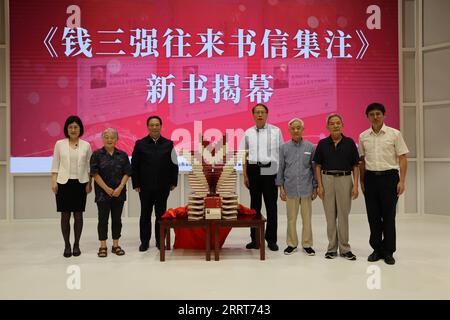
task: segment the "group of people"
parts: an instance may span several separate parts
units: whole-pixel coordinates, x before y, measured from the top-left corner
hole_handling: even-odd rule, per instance
[[[119,244],[122,228],[121,217],[124,204],[126,200],[126,187],[127,181],[131,176],[133,189],[138,192],[141,204],[140,225],[140,251],[148,250],[152,231],[151,216],[154,207],[157,222],[166,210],[167,200],[170,193],[177,185],[178,179],[178,169],[177,158],[172,141],[161,136],[162,119],[157,116],[150,116],[147,120],[148,135],[136,142],[130,163],[128,156],[125,152],[116,148],[119,137],[118,132],[112,128],[105,129],[102,134],[103,147],[92,153],[89,143],[81,139],[84,129],[81,119],[77,116],[69,116],[66,121],[64,127],[65,138],[56,142],[54,149],[52,168],[52,189],[56,196],[57,211],[61,213],[61,229],[65,244],[63,257],[79,256],[81,252],[79,244],[83,226],[83,213],[85,209],[87,194],[92,191],[92,178],[95,182],[95,199],[98,209],[98,235],[100,246],[97,255],[101,257],[107,257],[108,251],[106,241],[108,237],[108,220],[111,215],[112,241],[111,253],[121,256],[126,253]],[[70,241],[70,220],[72,212],[74,217],[74,243],[72,248]],[[156,245],[159,249],[159,227],[156,222],[155,228],[156,238]]]
[[[267,224],[265,238],[271,251],[278,251],[277,238],[277,206],[278,190],[282,201],[286,202],[287,222],[287,246],[283,252],[287,255],[294,253],[299,245],[296,226],[299,208],[302,216],[302,250],[309,256],[315,255],[311,222],[312,202],[317,196],[322,200],[327,226],[328,247],[324,258],[333,259],[339,255],[347,260],[356,260],[349,243],[349,216],[352,201],[358,197],[358,182],[364,195],[370,230],[370,246],[374,249],[367,260],[373,262],[382,259],[388,264],[396,264],[393,255],[396,250],[396,230],[395,226],[396,206],[398,198],[404,191],[407,166],[406,156],[408,149],[400,132],[384,124],[385,108],[381,103],[372,103],[366,109],[365,113],[372,127],[360,134],[358,148],[353,140],[343,134],[344,123],[341,115],[335,113],[327,116],[326,123],[329,136],[319,141],[317,147],[302,137],[305,126],[301,119],[295,118],[287,122],[291,139],[284,144],[280,128],[267,123],[269,110],[265,105],[259,104],[252,108],[255,125],[245,131],[246,161],[244,165],[244,183],[250,192],[251,208],[261,214],[262,198],[266,204]],[[258,249],[253,229],[251,235],[251,242],[246,245],[246,249]]]
[[[264,104],[258,104],[252,108],[255,125],[246,130],[241,148],[246,154],[243,169],[244,184],[249,189],[251,202],[250,207],[260,214],[263,200],[266,208],[267,224],[265,238],[270,250],[278,251],[277,239],[278,219],[277,207],[278,189],[282,201],[286,202],[287,222],[287,246],[283,253],[289,255],[294,253],[299,245],[297,233],[297,219],[299,208],[302,216],[302,250],[309,256],[315,255],[311,222],[312,202],[317,196],[322,200],[327,224],[328,247],[324,258],[333,259],[339,255],[349,260],[356,260],[349,243],[349,216],[352,201],[358,197],[358,182],[364,194],[370,230],[370,244],[373,250],[367,261],[383,260],[388,264],[396,263],[393,255],[396,250],[395,220],[397,199],[404,192],[407,166],[406,156],[408,150],[400,132],[384,123],[385,109],[382,104],[374,103],[367,106],[366,115],[372,126],[359,135],[359,150],[353,140],[343,134],[344,123],[340,114],[330,114],[326,120],[326,126],[330,134],[327,138],[320,140],[317,147],[302,137],[305,125],[301,119],[295,118],[287,122],[291,139],[285,143],[280,128],[267,123],[269,109]],[[159,220],[166,210],[169,193],[176,188],[178,180],[178,164],[173,142],[161,136],[162,120],[159,116],[150,116],[147,120],[148,135],[136,142],[130,163],[127,153],[116,148],[119,135],[115,129],[109,128],[102,132],[103,147],[92,153],[89,143],[81,139],[84,130],[81,118],[71,115],[64,124],[65,139],[60,140],[55,144],[52,167],[52,189],[56,196],[57,211],[61,213],[61,229],[65,243],[64,257],[79,256],[81,252],[79,244],[82,231],[87,194],[92,191],[92,178],[95,182],[95,199],[98,209],[98,219],[99,257],[107,257],[108,220],[111,215],[113,243],[110,252],[120,256],[126,254],[119,244],[122,229],[121,218],[123,206],[126,199],[126,183],[131,176],[133,189],[139,193],[141,207],[140,218],[140,242],[139,251],[147,251],[152,233],[151,215],[154,209],[156,218],[155,229],[156,245],[159,249]],[[257,249],[256,232],[252,227],[250,234],[251,242],[246,245],[246,249]],[[74,216],[74,243],[72,248],[70,241],[70,220],[72,212]]]

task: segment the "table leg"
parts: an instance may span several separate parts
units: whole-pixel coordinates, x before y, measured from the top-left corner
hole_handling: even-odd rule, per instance
[[[255,239],[257,246],[261,246],[261,244],[264,244],[264,236],[261,242],[261,232],[260,227],[259,225],[255,227],[256,231],[256,239]]]
[[[211,257],[210,238],[210,232],[211,224],[208,224],[205,226],[206,230],[206,261],[210,261]]]
[[[215,243],[214,247],[215,251],[215,261],[219,261],[219,228],[220,228],[218,224],[215,224]]]
[[[160,225],[160,262],[165,261],[165,238],[166,228],[161,223]],[[170,229],[169,230],[170,232]]]
[[[171,242],[170,227],[168,230],[165,239],[166,237],[166,248],[167,250],[171,250]]]
[[[265,260],[265,245],[264,241],[265,229],[265,225],[263,221],[259,226],[258,228],[260,236],[260,260]]]

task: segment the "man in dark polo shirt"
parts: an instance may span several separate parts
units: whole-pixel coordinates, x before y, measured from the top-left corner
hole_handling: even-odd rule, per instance
[[[167,201],[170,191],[174,190],[177,185],[178,175],[178,168],[177,157],[173,145],[173,141],[167,139],[161,136],[162,119],[157,116],[150,116],[147,120],[147,125],[149,133],[146,137],[137,141],[133,150],[131,163],[133,172],[132,177],[132,183],[133,187],[139,194],[141,204],[140,227],[140,236],[141,244],[138,251],[145,251],[148,249],[151,236],[151,216],[154,206],[156,215],[155,228],[156,245],[159,250],[159,241],[160,237],[159,232],[159,220],[166,210],[167,206]]]
[[[358,197],[359,159],[358,151],[354,141],[350,138],[343,135],[343,124],[342,117],[337,114],[332,114],[327,117],[327,128],[331,135],[324,139],[320,140],[315,152],[314,161],[316,165],[316,175],[318,183],[318,196],[322,199],[327,223],[327,234],[329,242],[325,258],[330,259],[336,259],[338,248],[341,256],[349,260],[356,260],[356,256],[351,252],[351,248],[349,244],[349,227],[348,218],[351,208],[351,201]]]

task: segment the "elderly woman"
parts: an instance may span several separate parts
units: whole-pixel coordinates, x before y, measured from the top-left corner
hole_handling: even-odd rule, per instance
[[[98,253],[99,257],[107,257],[107,247],[106,242],[108,235],[108,223],[109,215],[111,212],[112,228],[112,235],[113,241],[112,252],[120,256],[126,253],[119,245],[119,241],[122,227],[121,216],[124,203],[126,199],[126,184],[131,173],[131,166],[128,156],[125,152],[115,148],[118,138],[118,134],[115,129],[109,128],[102,133],[103,144],[103,148],[97,150],[93,153],[90,163],[91,176],[94,177],[95,185],[95,199],[98,209],[98,234],[100,242],[100,247]]]
[[[77,116],[69,116],[64,125],[64,134],[66,138],[56,142],[54,149],[52,167],[52,191],[56,194],[57,211],[61,213],[61,228],[63,236],[65,242],[64,257],[79,256],[81,253],[79,246],[79,241],[81,236],[83,225],[83,213],[85,209],[87,193],[92,191],[91,179],[88,172],[90,157],[92,153],[89,142],[80,139],[84,132],[84,128],[81,119]],[[70,242],[70,222],[71,212],[74,212],[74,233],[75,237],[73,251]]]

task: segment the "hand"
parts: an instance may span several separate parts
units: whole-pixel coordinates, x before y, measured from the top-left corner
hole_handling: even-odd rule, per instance
[[[141,188],[139,187],[137,187],[133,189],[135,190],[135,191],[139,193],[141,192]]]
[[[52,190],[54,194],[57,194],[58,190],[58,186],[57,182],[52,182]]]
[[[317,190],[317,194],[319,197],[319,198],[323,200],[324,198],[324,188],[321,186],[319,186]]]
[[[110,195],[110,196],[115,197],[119,197],[123,189],[123,186],[121,185],[119,185],[116,189],[112,190],[111,188],[112,192]]]
[[[114,191],[114,189],[113,189],[108,186],[107,185],[104,189],[104,190],[108,195],[109,196],[111,197]]]
[[[244,184],[249,190],[250,186],[249,180],[247,175],[244,175]]]
[[[311,195],[312,200],[315,200],[317,198],[318,192],[318,188],[316,187],[313,188],[312,197]]]
[[[177,186],[174,185],[170,186],[170,191],[173,191],[176,187]]]
[[[285,191],[284,190],[280,190],[280,198],[282,201],[286,201],[287,200]]]
[[[400,196],[405,190],[405,186],[403,182],[399,182],[397,185],[397,195]]]
[[[358,193],[358,188],[359,187],[355,186],[352,188],[351,197],[352,195],[352,200],[353,200],[357,199],[359,192]]]
[[[86,188],[86,193],[88,194],[92,191],[92,187],[91,183],[87,183]]]

